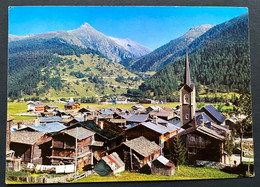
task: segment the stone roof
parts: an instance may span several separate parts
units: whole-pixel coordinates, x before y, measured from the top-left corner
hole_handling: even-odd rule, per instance
[[[46,133],[42,132],[25,131],[11,131],[11,142],[19,143],[23,144],[32,145],[38,141],[36,140],[38,140]]]
[[[89,130],[83,127],[75,127],[77,128],[73,128],[62,130],[61,133],[64,133],[71,136],[75,138],[77,137],[78,140],[82,140],[94,135],[96,133],[94,132]],[[78,128],[77,130],[75,129]]]
[[[152,142],[146,139],[145,137],[141,136],[139,137],[122,143],[144,157],[148,157],[149,156],[155,152],[159,151],[161,149],[159,145],[158,145],[154,142]]]

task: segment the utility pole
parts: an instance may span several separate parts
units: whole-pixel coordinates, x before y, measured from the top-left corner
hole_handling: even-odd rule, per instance
[[[77,126],[75,130],[76,130],[75,144],[75,177],[77,174],[77,151],[78,153],[77,146],[78,148],[77,143],[78,131],[78,127]]]
[[[132,159],[132,149],[130,147],[130,160],[131,168],[131,172],[133,170]]]

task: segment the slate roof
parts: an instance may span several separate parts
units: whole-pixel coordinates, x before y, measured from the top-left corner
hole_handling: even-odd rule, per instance
[[[43,132],[57,132],[62,130],[66,128],[67,127],[62,124],[58,122],[52,122],[54,123],[49,123],[37,125],[32,126],[28,127],[36,131]]]
[[[218,122],[223,123],[226,119],[226,117],[218,111],[217,110],[213,105],[207,105],[203,107],[203,109],[210,113]]]
[[[36,106],[43,106],[45,104],[43,102],[37,101],[35,102],[29,102],[27,105],[32,103],[33,104]]]
[[[62,120],[62,118],[58,116],[53,116],[49,117],[38,117],[38,118],[40,122],[41,123],[56,122],[58,122]]]
[[[121,135],[122,135],[123,132],[118,131],[119,126],[118,128],[116,125],[111,124],[109,125],[111,126],[106,129],[102,129],[97,126],[94,122],[93,120],[90,120],[82,122],[80,124],[85,127],[95,132],[101,136],[107,139],[112,139],[117,137]]]
[[[75,138],[77,137],[78,140],[82,140],[94,135],[95,134],[94,132],[83,127],[75,127],[77,128],[73,128],[62,130],[61,133],[64,133],[69,135]],[[78,131],[77,134],[76,136],[76,131]],[[75,129],[78,128],[78,130]]]
[[[177,130],[182,131],[183,129],[170,123],[167,123],[167,126],[159,124],[157,124],[150,122],[146,122],[139,124],[142,125],[152,130],[161,134],[169,133],[173,132]]]
[[[46,105],[46,107],[54,108],[58,108],[58,106],[56,105]]]
[[[173,114],[174,112],[173,111],[163,110],[158,111],[154,110],[149,113],[149,114],[153,116],[155,116],[168,117],[168,116]]]
[[[11,131],[11,142],[26,144],[28,145],[32,145],[37,142],[37,140],[41,138],[45,133],[44,132],[40,132],[24,131]]]
[[[63,106],[72,106],[77,103],[79,102],[68,102]]]
[[[143,122],[147,120],[149,115],[147,114],[135,114],[131,115],[128,119],[125,119],[128,121],[135,122],[139,123],[138,122],[140,123]]]
[[[113,115],[114,113],[114,112],[108,109],[103,109],[99,110],[100,113],[106,115]]]
[[[124,114],[119,116],[121,116],[121,117],[125,119],[128,119],[133,115],[135,114]]]
[[[141,136],[139,137],[122,143],[144,157],[148,157],[149,156],[155,152],[161,149],[161,147],[154,142],[152,142],[146,139],[145,137]]]
[[[196,116],[196,125],[200,125],[201,121],[203,120],[204,123],[209,122],[213,122],[215,121],[211,119],[205,112],[201,112],[200,114]]]

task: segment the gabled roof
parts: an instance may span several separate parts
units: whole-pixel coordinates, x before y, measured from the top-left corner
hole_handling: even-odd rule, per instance
[[[180,131],[184,130],[183,129],[170,123],[167,123],[165,127],[165,125],[157,124],[150,122],[146,122],[139,124],[142,125],[160,134],[170,133],[178,130]]]
[[[80,104],[77,102],[68,102],[63,106],[73,106],[75,104]]]
[[[100,113],[106,115],[113,115],[114,113],[114,112],[108,109],[103,109],[99,110]]]
[[[151,106],[147,107],[147,109],[150,108],[153,110],[159,110],[163,109],[159,106]]]
[[[170,161],[166,158],[164,156],[160,155],[160,156],[154,159],[153,161],[157,160],[158,161],[162,164],[169,167],[173,167],[176,166],[172,163],[170,163]]]
[[[163,110],[158,111],[154,110],[149,113],[151,116],[155,116],[168,117],[170,115],[174,114],[174,112],[173,111]]]
[[[162,148],[154,142],[152,142],[148,140],[144,137],[142,136],[139,137],[122,143],[144,157],[148,157],[149,156],[155,152],[160,150]]]
[[[53,116],[49,117],[38,117],[38,118],[40,122],[41,123],[56,122],[58,122],[62,120],[62,118],[58,116]]]
[[[115,170],[125,166],[124,162],[122,161],[116,152],[113,152],[113,153],[104,157],[102,157],[102,161],[103,159],[109,167],[113,170]]]
[[[44,107],[57,108],[59,107],[56,105],[47,105]]]
[[[40,132],[24,131],[11,131],[11,142],[19,143],[23,144],[32,145],[38,141],[45,133],[44,132]]]
[[[26,105],[30,104],[34,104],[36,106],[40,106],[44,105],[44,103],[39,101],[33,102],[32,101],[30,102]]]
[[[135,114],[131,115],[128,119],[125,119],[128,121],[135,122],[139,123],[138,122],[140,123],[143,122],[147,120],[149,115],[147,114]]]
[[[118,130],[122,128],[120,128],[114,124],[112,123],[110,123],[110,126],[106,129],[102,129],[95,124],[93,120],[90,120],[82,122],[80,124],[85,127],[93,131],[94,132],[95,132],[101,136],[107,139],[112,139],[117,137],[121,135],[122,135],[123,131],[124,130]]]
[[[52,122],[54,123],[49,123],[37,125],[26,127],[32,129],[39,132],[57,132],[62,130],[66,128],[67,127],[62,124],[58,122]]]
[[[81,126],[77,127],[75,125],[75,128],[71,128],[62,130],[60,133],[64,133],[78,139],[78,140],[82,140],[94,135],[95,134],[94,132],[87,129]],[[75,129],[78,128],[77,130]]]
[[[205,112],[201,112],[200,114],[196,116],[196,125],[200,125],[201,121],[203,121],[205,123],[209,122],[213,122],[215,121],[211,119]]]
[[[217,110],[213,105],[207,105],[203,107],[202,110],[204,109],[205,110],[213,116],[218,122],[223,123],[226,119],[226,117],[218,111]]]

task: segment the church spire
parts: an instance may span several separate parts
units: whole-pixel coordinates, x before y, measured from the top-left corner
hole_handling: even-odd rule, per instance
[[[189,66],[188,55],[188,48],[187,39],[186,42],[186,55],[185,70],[184,81],[186,82],[183,82],[189,86],[191,85],[190,74]]]

